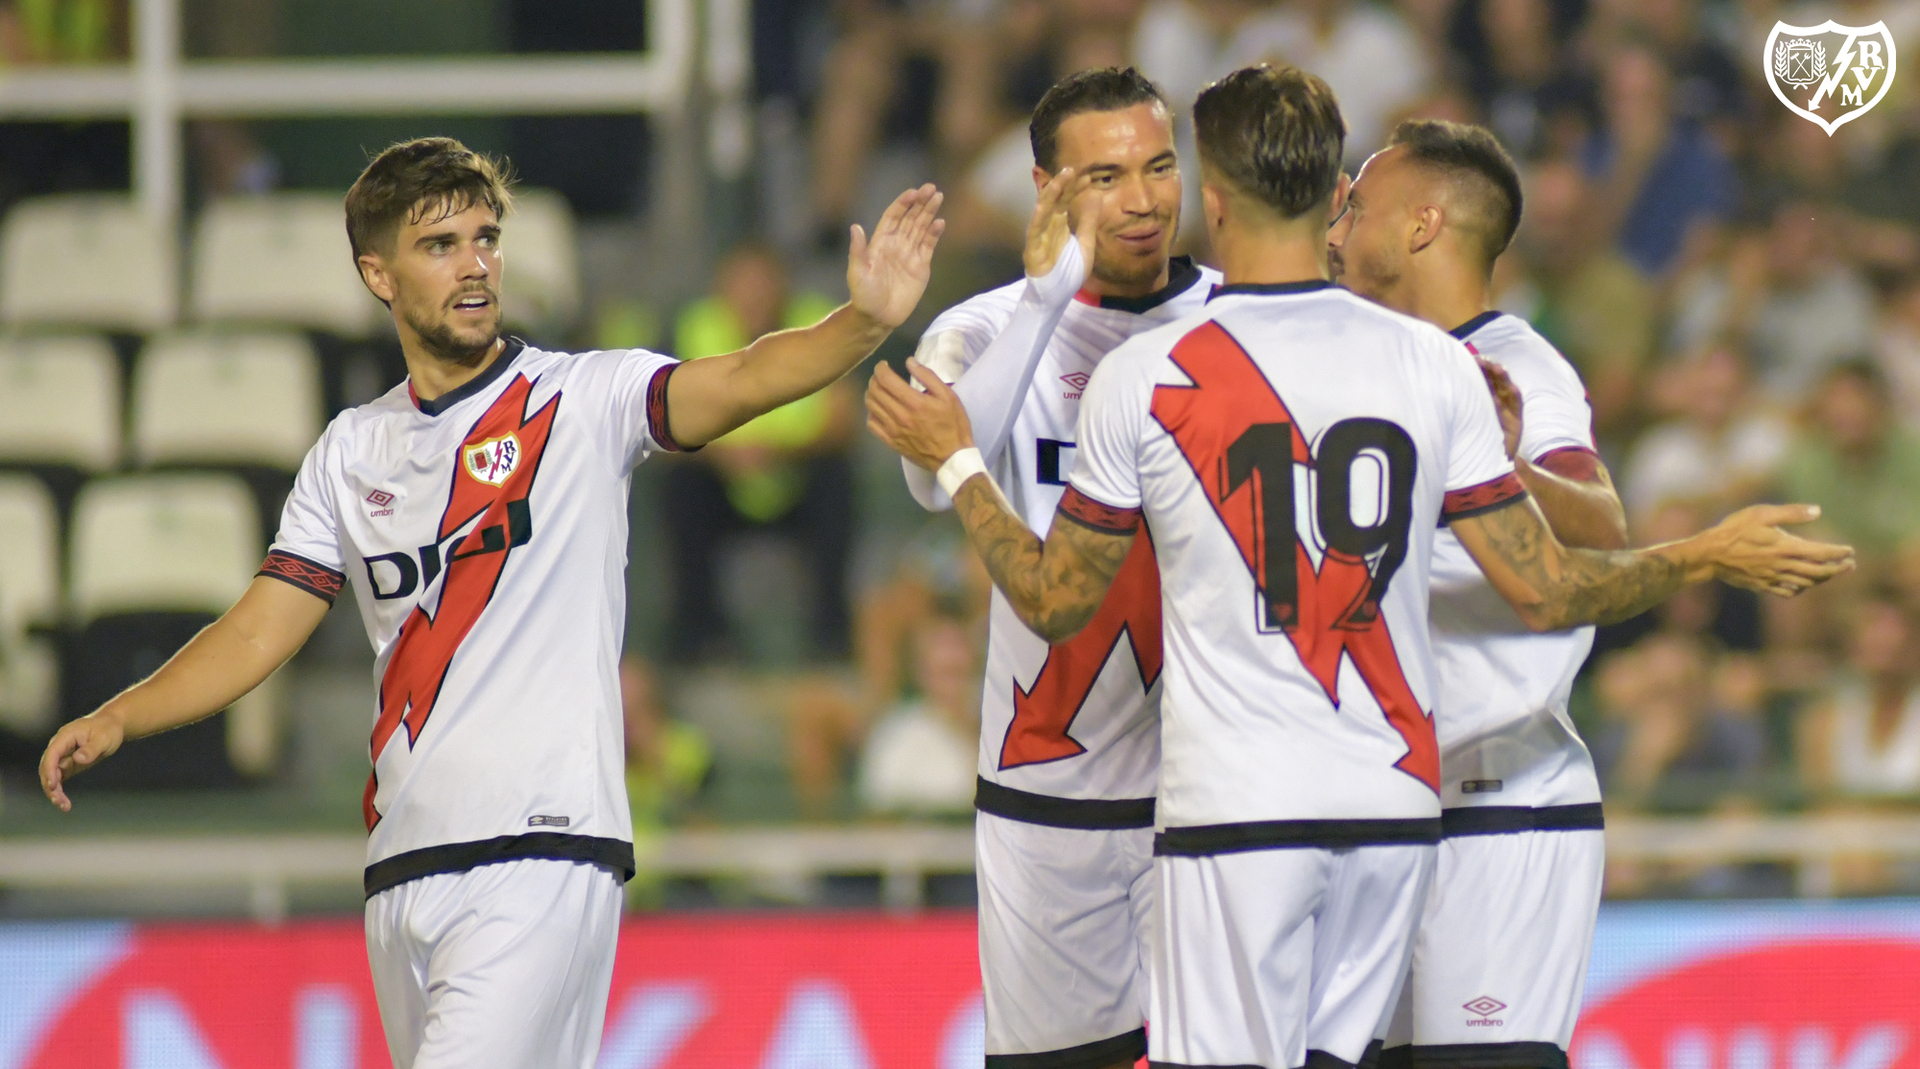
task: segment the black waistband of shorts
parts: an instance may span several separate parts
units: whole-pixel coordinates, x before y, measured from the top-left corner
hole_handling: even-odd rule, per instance
[[[1154,855],[1192,857],[1272,849],[1305,848],[1341,848],[1382,845],[1416,845],[1437,843],[1441,836],[1441,819],[1431,818],[1305,820],[1285,820],[1168,828],[1156,835]]]
[[[1517,1041],[1517,1042],[1400,1046],[1386,1049],[1380,1060],[1380,1069],[1569,1069],[1569,1060],[1565,1051],[1553,1043],[1541,1041]]]
[[[1153,826],[1155,818],[1155,798],[1115,799],[1070,799],[1021,791],[991,782],[982,777],[977,779],[975,805],[979,811],[1022,822],[1055,827],[1091,830],[1114,830],[1148,828]]]
[[[1351,1062],[1323,1050],[1309,1049],[1300,1069],[1376,1069],[1381,1064],[1382,1040],[1376,1039],[1371,1041],[1363,1053],[1359,1062]],[[1161,1061],[1149,1061],[1150,1069],[1263,1069],[1259,1066],[1243,1065],[1207,1065],[1203,1066]]]
[[[1442,835],[1446,838],[1537,831],[1599,830],[1604,828],[1603,806],[1600,802],[1568,805],[1535,807],[1519,806],[1474,806],[1445,809],[1442,814]]]
[[[985,1069],[1101,1069],[1118,1064],[1135,1062],[1146,1055],[1147,1047],[1146,1031],[1143,1027],[1121,1035],[1061,1049],[1037,1053],[989,1054],[985,1055]]]
[[[623,880],[631,879],[636,871],[632,843],[621,840],[560,833],[527,833],[484,840],[440,845],[401,853],[367,866],[364,875],[364,894],[368,898],[400,884],[431,875],[466,871],[483,865],[519,859],[542,859],[594,863],[618,872]]]

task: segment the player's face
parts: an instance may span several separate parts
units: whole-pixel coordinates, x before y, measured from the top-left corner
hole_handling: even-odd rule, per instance
[[[391,296],[384,292],[402,326],[417,336],[423,348],[439,360],[472,366],[490,351],[499,336],[501,321],[499,290],[502,266],[499,219],[490,207],[476,203],[457,213],[439,219],[431,209],[418,221],[401,226],[392,256],[380,257]]]
[[[1414,192],[1411,170],[1400,156],[1399,148],[1389,148],[1369,158],[1351,187],[1345,211],[1328,231],[1329,268],[1334,280],[1354,292],[1375,300],[1383,300],[1402,276],[1407,252],[1405,227],[1411,217]]]
[[[1181,178],[1174,147],[1171,117],[1163,106],[1153,102],[1113,111],[1082,112],[1062,121],[1057,135],[1058,165],[1089,176],[1089,190],[1074,204],[1076,227],[1079,212],[1097,212],[1097,238],[1091,276],[1103,282],[1130,288],[1155,285],[1166,268],[1177,226],[1182,193]]]

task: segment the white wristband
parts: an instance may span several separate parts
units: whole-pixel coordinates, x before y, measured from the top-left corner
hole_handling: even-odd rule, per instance
[[[976,474],[988,474],[982,455],[978,448],[970,446],[957,451],[945,461],[936,474],[936,483],[950,498],[954,497],[961,486]]]

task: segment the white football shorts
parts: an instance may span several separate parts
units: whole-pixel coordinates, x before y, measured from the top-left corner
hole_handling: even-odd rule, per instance
[[[1422,1069],[1568,1069],[1567,1049],[1578,1017],[1601,895],[1605,856],[1603,830],[1589,828],[1462,834],[1453,831],[1440,843],[1435,880],[1421,915],[1407,984],[1389,1029],[1383,1067]],[[1599,822],[1599,805],[1547,807],[1526,812],[1590,810],[1590,823]]]
[[[380,892],[367,901],[365,917],[370,967],[394,1069],[593,1069],[601,1042],[624,895],[619,874],[589,863],[541,859],[518,859],[415,879]]]
[[[976,863],[979,894],[979,944],[985,1008],[987,1069],[1097,1069],[1135,1061],[1145,1053],[1146,939],[1153,906],[1152,828],[1096,829],[1048,826],[980,812],[976,816]]]
[[[1328,848],[1308,846],[1156,858],[1161,908],[1153,948],[1150,1059],[1154,1067],[1236,1067],[1341,1069],[1371,1062],[1406,973],[1413,929],[1433,871],[1435,847],[1427,843]]]

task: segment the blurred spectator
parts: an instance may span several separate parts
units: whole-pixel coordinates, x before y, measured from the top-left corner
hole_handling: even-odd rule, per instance
[[[1864,565],[1888,562],[1903,542],[1920,532],[1920,438],[1894,421],[1888,384],[1876,365],[1863,358],[1836,365],[1823,377],[1813,398],[1806,428],[1785,453],[1778,478],[1785,499],[1815,503],[1822,507],[1821,526],[1856,547]]]
[[[1390,8],[1356,0],[1295,0],[1251,16],[1241,24],[1227,50],[1230,69],[1264,61],[1289,63],[1321,76],[1334,91],[1347,126],[1346,153],[1350,170],[1383,146],[1393,121],[1427,92],[1435,71],[1419,36]]]
[[[982,652],[976,631],[957,613],[937,612],[923,619],[913,633],[913,680],[916,697],[892,706],[872,727],[861,757],[860,795],[864,808],[879,813],[965,815],[972,810],[979,743],[979,693],[982,677]]]
[[[1656,295],[1647,280],[1592,227],[1592,192],[1582,171],[1567,161],[1549,161],[1532,170],[1517,249],[1541,291],[1542,304],[1533,317],[1538,327],[1575,363],[1588,389],[1597,435],[1610,439],[1631,428],[1642,372],[1651,358],[1656,335]]]
[[[1448,35],[1460,62],[1464,85],[1486,117],[1486,122],[1510,149],[1524,157],[1561,154],[1575,149],[1597,122],[1598,103],[1592,76],[1571,54],[1570,42],[1585,13],[1586,5],[1578,0],[1468,0],[1456,8]]]
[[[1703,122],[1740,119],[1747,109],[1743,94],[1745,90],[1744,71],[1721,39],[1704,31],[1701,23],[1707,7],[1694,0],[1616,0],[1600,8],[1617,16],[1620,25],[1606,28],[1612,32],[1644,35],[1664,56],[1674,76],[1674,108],[1677,115]]]
[[[671,641],[676,659],[701,659],[728,654],[728,630],[717,587],[720,558],[732,536],[754,531],[790,540],[801,553],[813,585],[809,633],[815,656],[833,661],[846,657],[848,636],[847,566],[854,532],[853,473],[849,452],[854,406],[845,382],[756,418],[667,472],[667,529],[675,570]],[[811,325],[832,310],[834,304],[821,295],[791,292],[779,256],[766,247],[751,245],[735,250],[717,270],[712,294],[686,308],[675,329],[675,354],[688,360],[734,351],[775,330]]]
[[[1819,798],[1920,801],[1920,632],[1909,609],[1892,595],[1882,592],[1857,605],[1852,616],[1846,666],[1804,718],[1799,743],[1800,770],[1807,789]]]
[[[1630,519],[1640,526],[1667,502],[1689,502],[1698,506],[1700,520],[1707,524],[1753,501],[1770,483],[1791,438],[1790,426],[1759,402],[1751,391],[1744,359],[1735,346],[1712,345],[1659,372],[1654,393],[1656,407],[1671,416],[1641,436],[1622,472],[1621,489]]]
[[[851,688],[840,680],[820,677],[799,679],[789,688],[790,766],[796,797],[803,815],[816,818],[831,814],[840,795],[847,758],[861,747],[874,720],[914,691],[918,636],[923,626],[940,619],[963,621],[976,649],[982,649],[992,580],[949,518],[932,519],[904,550],[894,576],[864,593],[857,608],[855,631],[856,680]],[[968,715],[977,716],[977,695]]]
[[[1920,428],[1920,273],[1913,273],[1904,277],[1894,286],[1878,325],[1873,345],[1874,356],[1891,389],[1897,418],[1908,428]]]
[[[659,698],[657,677],[649,665],[631,654],[622,659],[619,669],[624,728],[627,791],[637,852],[643,858],[662,829],[687,818],[713,777],[713,755],[706,737],[698,729],[668,717]],[[628,885],[628,902],[633,907],[658,906],[662,881],[642,863],[638,874]]]
[[[1709,245],[1718,224],[1730,217],[1739,201],[1739,179],[1727,152],[1701,124],[1676,113],[1672,73],[1658,50],[1645,41],[1627,40],[1608,52],[1604,62],[1602,99],[1606,125],[1605,135],[1590,139],[1584,155],[1589,172],[1602,177],[1601,217],[1629,260],[1647,276],[1662,277]]]
[[[1234,69],[1227,50],[1240,23],[1262,6],[1255,0],[1153,0],[1146,5],[1136,25],[1130,51],[1131,61],[1167,95],[1178,122],[1188,121],[1191,103],[1206,84]]]
[[[1597,689],[1606,723],[1595,751],[1609,799],[1621,805],[1677,809],[1710,809],[1751,793],[1768,762],[1767,737],[1759,715],[1765,691],[1764,676],[1753,656],[1720,654],[1709,642],[1680,631],[1662,631],[1634,646],[1610,655],[1600,669]]]

